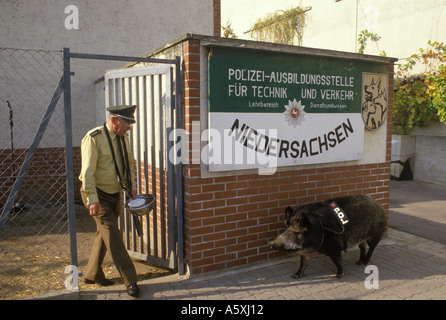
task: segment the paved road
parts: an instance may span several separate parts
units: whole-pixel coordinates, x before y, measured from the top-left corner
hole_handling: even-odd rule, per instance
[[[390,198],[389,227],[435,241],[446,245],[446,186],[436,185],[412,181],[391,181]]]
[[[351,250],[343,255],[346,275],[341,279],[334,278],[336,268],[328,257],[322,256],[314,258],[307,270],[305,277],[299,280],[289,277],[298,270],[298,256],[293,256],[227,271],[214,273],[187,279],[179,279],[178,274],[145,281],[139,284],[142,290],[141,299],[176,300],[180,299],[191,300],[258,300],[337,299],[358,299],[362,300],[387,299],[446,299],[446,245],[395,230],[390,228],[388,236],[377,248],[370,264],[378,268],[366,273],[365,267],[356,265],[360,250]],[[80,299],[130,299],[120,286],[93,290],[80,293]],[[377,276],[377,289],[374,285],[372,276]]]

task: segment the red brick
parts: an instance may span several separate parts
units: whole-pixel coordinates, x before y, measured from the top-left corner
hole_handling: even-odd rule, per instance
[[[235,214],[232,214],[226,215],[226,222],[231,222],[246,219],[247,215],[247,213],[239,213]]]
[[[236,227],[236,223],[234,222],[230,222],[232,223],[228,223],[216,225],[214,226],[215,228],[215,232],[230,230],[235,229]]]
[[[217,217],[211,217],[202,219],[202,222],[203,226],[209,226],[217,224],[224,223],[225,222],[225,218],[223,216],[219,216]]]
[[[226,185],[227,190],[232,190],[246,188],[248,187],[248,183],[245,181],[241,181],[243,182],[228,182]]]
[[[256,255],[258,252],[258,250],[253,248],[254,249],[245,250],[238,253],[238,258],[242,258],[244,257]]]
[[[235,252],[246,249],[247,245],[248,244],[242,243],[244,244],[239,244],[231,245],[226,247],[226,252],[228,253]]]
[[[247,261],[245,257],[244,259],[239,259],[231,261],[228,262],[227,265],[228,268],[244,265],[248,262]]]

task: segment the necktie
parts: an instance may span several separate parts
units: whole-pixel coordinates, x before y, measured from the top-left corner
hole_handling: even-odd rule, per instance
[[[117,161],[116,162],[115,154],[112,141],[105,123],[104,124],[104,130],[110,147],[118,181],[121,186],[125,190],[131,190],[132,186],[130,171],[129,161],[125,142],[124,137],[120,136],[116,136],[118,151],[120,158],[122,166],[122,171],[123,175],[121,176]],[[123,181],[122,178],[126,178],[126,182]],[[124,155],[126,160],[124,162]],[[124,152],[122,149],[123,146]],[[127,181],[127,185],[125,185],[126,183]]]
[[[132,185],[131,184],[131,179],[129,162],[128,155],[124,138],[123,136],[116,136],[118,145],[118,151],[119,155],[122,165],[122,177],[126,184],[125,186],[127,190],[131,190]]]

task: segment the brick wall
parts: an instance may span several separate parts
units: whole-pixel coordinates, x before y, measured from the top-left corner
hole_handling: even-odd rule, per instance
[[[219,37],[221,36],[221,0],[215,0],[213,1],[214,15],[214,36]]]
[[[200,164],[185,164],[184,169],[184,215],[185,253],[187,265],[190,273],[195,274],[242,265],[261,260],[276,257],[282,253],[270,250],[267,244],[284,229],[284,207],[289,206],[296,206],[333,197],[351,194],[367,194],[378,200],[388,212],[389,204],[391,137],[391,113],[393,101],[393,66],[389,66],[389,103],[387,135],[386,162],[373,164],[328,167],[277,172],[269,177],[255,174],[241,174],[230,176],[210,178],[201,178]],[[200,121],[200,44],[198,40],[189,39],[183,43],[183,53],[184,61],[183,68],[184,76],[185,130],[190,135],[192,131],[192,121]]]
[[[275,257],[278,253],[270,250],[266,244],[284,229],[284,208],[289,205],[294,207],[307,203],[350,194],[367,194],[380,201],[388,211],[389,184],[390,168],[388,163],[352,166],[299,170],[279,172],[271,176],[260,176],[256,174],[203,179],[191,169],[185,180],[185,229],[187,247],[185,251],[190,253],[190,266],[192,274],[226,268]]]

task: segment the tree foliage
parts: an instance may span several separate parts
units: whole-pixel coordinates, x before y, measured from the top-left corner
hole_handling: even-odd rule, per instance
[[[376,42],[380,40],[382,38],[375,33],[371,33],[370,31],[366,30],[362,30],[358,36],[357,42],[358,42],[359,47],[357,53],[362,54],[363,54],[365,49],[367,40],[369,39],[372,41]],[[386,55],[385,51],[381,51],[380,54],[380,56],[386,56]]]
[[[446,124],[446,67],[444,63],[446,60],[446,48],[444,44],[436,41],[428,41],[428,49],[419,49],[418,53],[412,55],[405,64],[399,66],[397,74],[396,85],[394,92],[393,121],[393,132],[399,134],[406,134],[413,126],[426,126],[430,120],[437,120]],[[425,70],[422,74],[413,75],[409,72],[419,63],[425,66]]]
[[[271,14],[267,14],[264,18],[259,18],[252,28],[249,30],[251,38],[261,41],[271,42],[292,45],[294,44],[295,39],[297,39],[297,44],[301,45],[303,37],[303,31],[305,24],[305,12],[312,8],[308,8],[304,9],[300,7],[296,7],[285,11],[281,10]]]
[[[228,21],[226,24],[226,26],[223,26],[221,27],[223,31],[223,36],[226,38],[233,38],[233,39],[237,38],[237,37],[233,30],[230,22]]]

